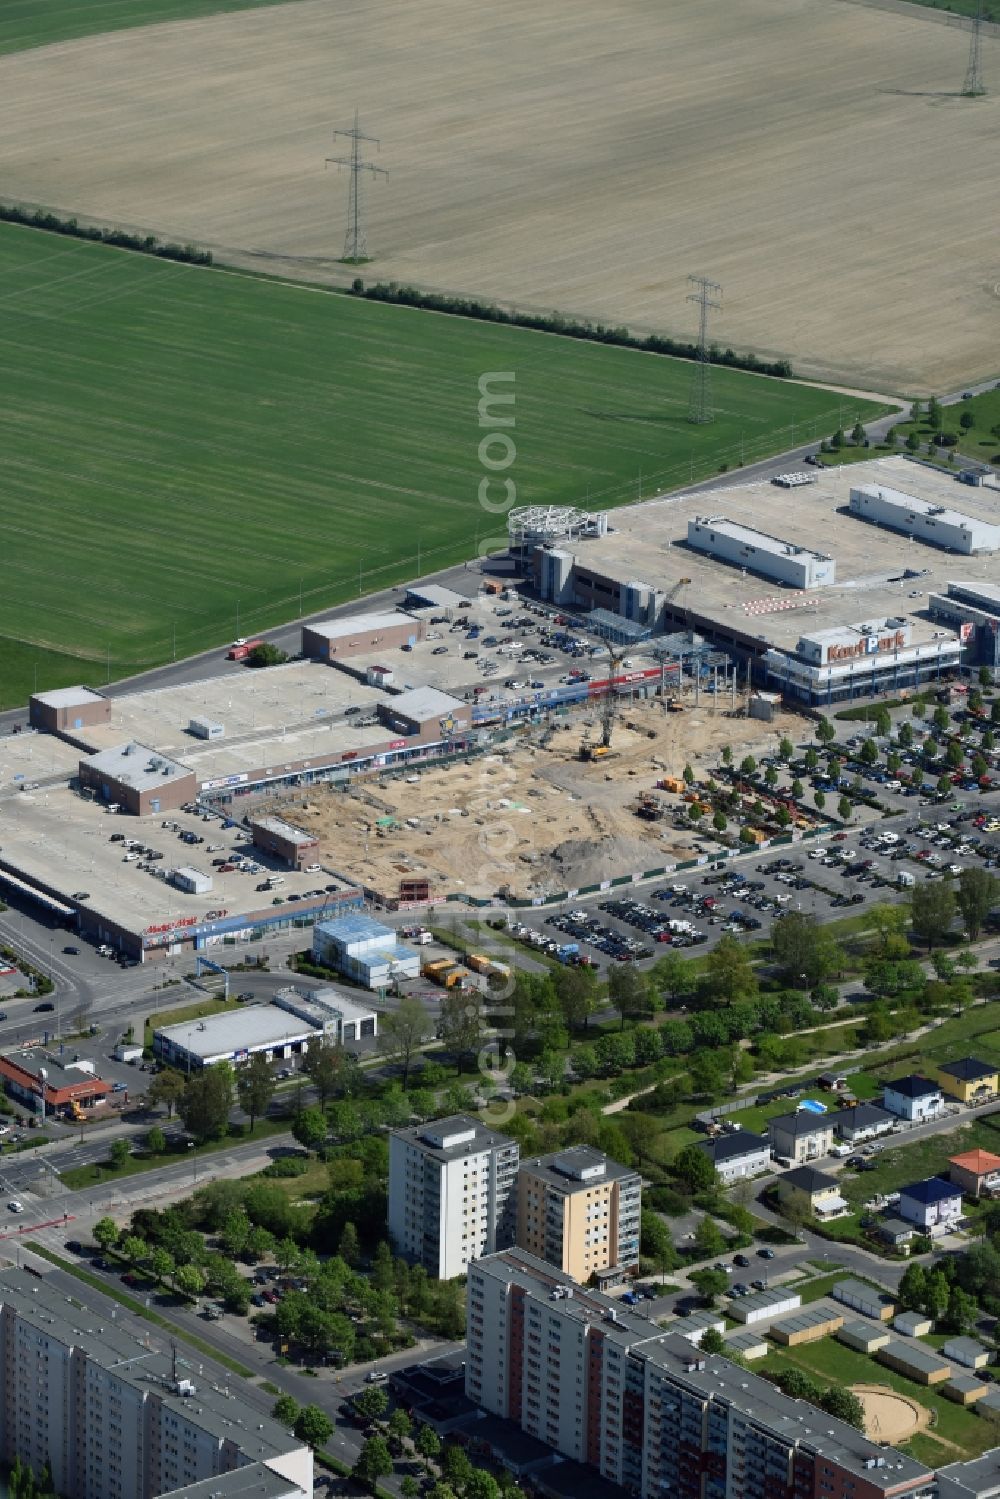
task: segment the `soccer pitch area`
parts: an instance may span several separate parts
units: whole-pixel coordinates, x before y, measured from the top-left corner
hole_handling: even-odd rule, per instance
[[[826,390],[718,369],[711,375],[717,419],[706,427],[687,422],[691,363],[170,263],[12,226],[0,226],[0,270],[5,314],[0,332],[6,395],[0,414],[5,461],[6,583],[0,601],[0,637],[63,655],[39,658],[38,688],[76,679],[101,682],[300,615],[381,587],[473,555],[478,541],[504,534],[503,519],[480,507],[479,380],[486,372],[512,372],[515,457],[509,470],[520,503],[573,503],[610,506],[687,482],[817,437],[879,408]],[[0,701],[9,705],[35,681],[30,649],[0,652]]]

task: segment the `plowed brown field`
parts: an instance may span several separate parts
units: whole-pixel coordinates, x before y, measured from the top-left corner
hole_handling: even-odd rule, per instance
[[[344,147],[330,136],[358,107],[391,175],[368,184],[372,275],[691,335],[696,324],[686,276],[699,271],[724,284],[724,307],[713,326],[720,342],[791,356],[799,372],[906,390],[947,390],[997,369],[1000,266],[994,207],[1000,195],[1000,40],[984,38],[984,71],[997,90],[984,100],[961,100],[968,34],[941,14],[814,0],[510,0],[500,6],[464,0],[300,0],[299,4],[147,27],[0,58],[2,195],[210,245],[234,263],[336,283],[353,274],[341,265],[348,178],[323,165]]]

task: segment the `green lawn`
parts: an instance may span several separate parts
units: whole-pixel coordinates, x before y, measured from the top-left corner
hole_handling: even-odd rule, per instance
[[[97,682],[247,633],[472,556],[478,543],[504,544],[504,519],[480,505],[479,379],[490,371],[513,372],[517,382],[493,387],[515,393],[516,455],[509,473],[521,502],[621,505],[661,489],[719,472],[720,464],[754,459],[827,431],[840,409],[835,393],[720,368],[712,374],[718,420],[703,427],[687,422],[691,363],[171,263],[11,225],[1,225],[0,257],[5,303],[0,352],[7,374],[0,426],[5,453],[6,586],[0,599],[0,636],[38,646],[38,689],[65,679],[65,663],[41,652],[63,652],[80,680]],[[0,665],[0,701],[27,694],[35,679],[32,651],[15,651]]]
[[[232,1125],[224,1138],[190,1146],[182,1150],[167,1150],[158,1154],[146,1151],[132,1155],[120,1166],[116,1167],[107,1162],[68,1168],[60,1173],[60,1179],[67,1190],[76,1191],[103,1184],[111,1186],[115,1181],[166,1166],[175,1166],[181,1161],[190,1161],[192,1165],[192,1185],[211,1178],[211,1167],[209,1163],[207,1178],[204,1168],[199,1171],[198,1162],[204,1157],[231,1148],[236,1144],[244,1144],[287,1133],[289,1126],[288,1118],[269,1118],[256,1121],[252,1133],[248,1126]],[[157,1120],[161,1129],[169,1121]],[[296,1186],[303,1179],[290,1179]]]
[[[981,1453],[993,1444],[992,1426],[949,1400],[943,1395],[906,1379],[865,1355],[850,1349],[831,1337],[813,1343],[772,1351],[757,1367],[770,1372],[793,1366],[832,1385],[850,1386],[858,1383],[884,1384],[915,1399],[937,1414],[930,1435],[932,1439],[935,1433],[945,1441],[952,1443],[970,1457]]]
[[[994,1115],[964,1124],[956,1123],[955,1131],[906,1143],[906,1135],[897,1137],[873,1158],[879,1163],[877,1169],[858,1174],[846,1170],[840,1177],[842,1194],[853,1206],[858,1207],[879,1192],[884,1194],[935,1175],[946,1173],[948,1158],[966,1150],[980,1148],[996,1152],[1000,1146],[1000,1121]]]
[[[214,14],[255,8],[275,4],[279,0],[4,0],[0,10],[0,54],[13,52],[101,33],[173,20],[192,19]]]
[[[988,463],[994,461],[996,455],[1000,455],[1000,437],[990,429],[1000,426],[1000,387],[969,399],[943,408],[943,431],[955,433],[959,439],[957,453]],[[915,430],[922,443],[922,454],[933,433],[925,416],[919,423],[905,421],[899,424],[897,430],[900,437],[904,437]],[[964,413],[970,413],[974,419],[973,425],[967,430],[960,425]],[[995,7],[1000,21],[1000,0]],[[956,467],[961,467],[960,459],[956,457]],[[927,403],[923,402],[925,412]]]

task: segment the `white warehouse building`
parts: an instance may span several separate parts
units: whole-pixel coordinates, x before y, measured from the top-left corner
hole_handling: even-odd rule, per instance
[[[940,548],[968,556],[1000,551],[1000,526],[929,501],[917,498],[895,488],[871,484],[850,488],[849,508],[852,515]]]
[[[810,589],[834,584],[836,565],[832,557],[735,522],[723,516],[699,517],[688,520],[687,543],[690,547],[749,571],[800,589]]]

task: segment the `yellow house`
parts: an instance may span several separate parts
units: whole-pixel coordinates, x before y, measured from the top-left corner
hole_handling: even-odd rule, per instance
[[[937,1079],[943,1091],[967,1105],[982,1103],[996,1097],[1000,1091],[1000,1072],[997,1068],[974,1057],[967,1057],[953,1062],[945,1063],[937,1068]]]
[[[778,1193],[782,1201],[795,1204],[821,1221],[825,1221],[842,1216],[850,1211],[849,1205],[841,1194],[838,1180],[809,1166],[801,1166],[785,1172],[778,1182]]]

